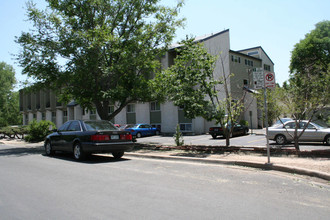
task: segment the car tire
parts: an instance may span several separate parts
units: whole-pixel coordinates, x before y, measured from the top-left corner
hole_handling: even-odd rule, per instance
[[[281,134],[277,135],[275,138],[276,144],[280,145],[284,145],[287,141],[285,136]]]
[[[156,134],[157,135],[161,134],[160,133],[157,129]]]
[[[244,129],[244,134],[242,135],[247,135],[248,134],[248,130],[246,129]]]
[[[142,136],[140,132],[139,131],[136,135],[137,138],[141,138]]]
[[[73,149],[73,153],[74,159],[79,161],[84,159],[85,158],[85,154],[84,153],[80,143],[76,142],[74,145]]]
[[[113,152],[112,154],[115,159],[120,159],[124,154],[124,152],[122,151],[120,152]]]
[[[47,141],[45,145],[45,154],[48,156],[53,156],[55,152],[54,151],[52,148],[51,142],[49,141]]]
[[[326,145],[330,145],[330,135],[327,135],[325,138],[325,143]]]
[[[213,134],[212,137],[214,139],[216,139],[217,135],[215,134]]]

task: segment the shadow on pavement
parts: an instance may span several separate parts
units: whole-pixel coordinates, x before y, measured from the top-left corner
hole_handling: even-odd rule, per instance
[[[19,147],[21,148],[10,148],[0,149],[0,156],[17,156],[17,157],[36,154],[41,154],[43,152],[43,148],[38,147],[32,148],[25,148]]]
[[[116,159],[109,154],[109,156],[94,154],[96,155],[90,155],[86,157],[83,161],[76,161],[73,157],[72,153],[58,152],[56,152],[56,154],[50,158],[52,158],[78,163],[90,164],[109,163],[120,162],[129,161],[130,159],[123,158],[119,159]],[[42,154],[43,156],[47,157],[49,157],[44,154]],[[125,155],[124,156],[125,158]]]

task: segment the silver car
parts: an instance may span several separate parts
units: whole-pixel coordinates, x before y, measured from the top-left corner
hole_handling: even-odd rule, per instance
[[[299,142],[322,142],[328,145],[330,145],[330,128],[325,128],[313,122],[310,122],[308,126],[300,138],[299,137]],[[293,138],[296,125],[295,121],[291,121],[284,122],[284,126],[270,127],[268,131],[268,139],[276,141],[277,144],[282,145],[289,142],[293,141]],[[299,135],[302,131],[305,126],[305,125],[309,122],[304,120],[299,123],[298,134]]]

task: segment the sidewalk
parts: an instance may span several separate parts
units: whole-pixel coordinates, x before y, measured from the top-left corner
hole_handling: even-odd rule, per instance
[[[124,157],[135,157],[157,159],[162,159],[180,161],[199,162],[197,163],[215,164],[234,165],[250,167],[268,170],[273,170],[315,177],[330,181],[330,158],[318,157],[299,157],[296,155],[271,155],[270,160],[270,164],[267,164],[267,156],[261,153],[249,152],[240,152],[232,153],[228,152],[218,153],[209,153],[198,151],[190,151],[158,146],[142,147],[137,146],[133,151],[125,153]],[[21,140],[14,140],[0,139],[0,157],[3,144],[19,148],[24,147],[28,149],[35,148],[41,151],[43,150],[43,142],[35,143],[27,143]]]

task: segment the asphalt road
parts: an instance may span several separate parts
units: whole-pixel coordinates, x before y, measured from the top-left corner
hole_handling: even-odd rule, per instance
[[[233,146],[256,147],[262,148],[266,147],[266,139],[264,135],[251,135],[241,136],[230,138],[230,145]],[[184,143],[187,145],[200,145],[221,146],[225,146],[227,140],[219,136],[215,139],[212,138],[211,135],[205,134],[206,135],[184,136]],[[173,137],[153,136],[137,138],[137,143],[147,143],[167,145],[175,145],[174,139]],[[330,146],[323,145],[322,143],[300,143],[300,150],[308,150],[329,149],[330,151]],[[270,140],[269,142],[271,147],[275,148],[279,147],[274,141]],[[293,144],[285,145],[285,148],[294,148]]]
[[[312,182],[306,179],[291,175],[245,168],[229,167],[221,165],[208,165],[195,163],[173,162],[158,160],[139,159],[127,157],[118,161],[111,157],[99,156],[93,156],[85,162],[75,162],[70,155],[61,154],[55,157],[47,157],[42,155],[39,149],[30,149],[18,148],[0,145],[0,207],[1,219],[328,219],[330,212],[330,185]]]

